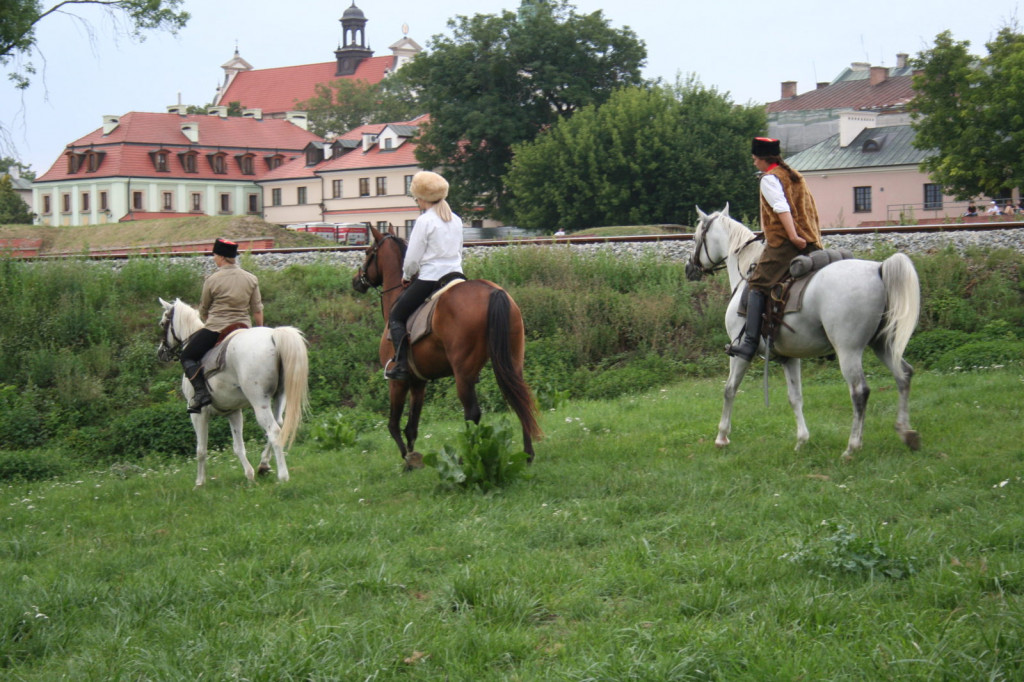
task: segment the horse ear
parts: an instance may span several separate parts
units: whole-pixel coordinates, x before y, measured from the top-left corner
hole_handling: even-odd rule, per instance
[[[381,232],[375,228],[371,226],[370,229],[371,234],[375,242],[379,242],[381,240],[382,236]]]
[[[390,235],[395,236],[396,236],[396,231],[394,225],[389,222],[387,231]]]
[[[728,217],[729,215],[729,203],[727,202],[724,208],[721,212],[724,216]]]
[[[164,309],[167,310],[171,308],[172,304],[165,301],[162,297],[158,297],[158,299]]]
[[[699,206],[696,206],[696,210],[700,219],[703,219],[707,217],[706,215]]]

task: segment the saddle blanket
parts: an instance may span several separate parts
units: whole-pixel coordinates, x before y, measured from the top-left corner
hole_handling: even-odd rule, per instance
[[[442,294],[457,285],[465,281],[465,279],[454,279],[438,289],[418,308],[411,314],[407,324],[410,346],[432,332],[432,321],[433,313]]]
[[[204,373],[207,378],[220,371],[224,368],[225,362],[225,354],[230,343],[238,333],[245,331],[249,328],[244,325],[236,325],[221,332],[221,335],[217,343],[208,351],[204,355],[201,362]]]

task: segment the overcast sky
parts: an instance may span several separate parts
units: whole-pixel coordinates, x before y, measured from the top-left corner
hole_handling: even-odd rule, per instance
[[[110,16],[97,8],[73,8],[88,24],[68,14],[50,15],[37,26],[38,52],[32,60],[38,71],[29,90],[19,93],[5,79],[0,86],[0,123],[9,137],[0,143],[0,156],[14,156],[41,175],[58,159],[65,145],[101,126],[103,115],[142,111],[164,112],[169,104],[209,104],[224,76],[220,66],[232,57],[236,44],[242,57],[257,69],[330,61],[342,37],[339,19],[352,0],[188,0],[183,4],[193,17],[179,36],[152,32],[144,42],[133,42]],[[1017,23],[1017,0],[862,0],[852,3],[831,3],[818,0],[790,0],[784,3],[761,0],[576,0],[573,4],[579,14],[601,10],[613,27],[630,27],[647,46],[646,76],[671,81],[694,73],[705,86],[713,86],[737,103],[763,103],[779,99],[781,81],[796,80],[799,94],[808,91],[819,81],[829,81],[854,60],[894,67],[897,53],[915,54],[932,46],[936,35],[947,28],[957,40],[969,40],[973,54],[986,55],[985,44],[1003,26]],[[403,24],[409,25],[409,36],[428,49],[434,34],[450,34],[446,21],[455,16],[516,10],[519,0],[452,0],[432,3],[421,0],[356,0],[367,17],[366,39],[377,56],[389,54],[388,46],[401,38]]]

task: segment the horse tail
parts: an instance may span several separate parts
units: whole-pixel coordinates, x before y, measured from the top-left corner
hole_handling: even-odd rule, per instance
[[[510,330],[511,300],[507,292],[500,288],[494,288],[489,297],[488,310],[487,343],[493,371],[498,385],[506,401],[518,417],[525,431],[532,437],[540,437],[541,431],[537,419],[537,405],[530,390],[523,378],[521,362],[518,368],[515,363],[509,342]]]
[[[911,259],[905,253],[896,253],[884,261],[881,266],[881,275],[886,291],[886,306],[885,321],[882,332],[890,349],[898,378],[902,378],[903,367],[902,356],[919,319],[920,309],[920,286],[919,279]]]
[[[292,326],[284,326],[273,329],[273,339],[279,354],[283,386],[285,395],[284,420],[281,429],[281,446],[286,449],[293,441],[304,412],[308,409],[308,373],[309,369],[307,343],[301,331]]]

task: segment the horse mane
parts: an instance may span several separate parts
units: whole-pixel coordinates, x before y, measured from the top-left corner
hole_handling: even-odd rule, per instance
[[[203,326],[202,320],[197,310],[180,299],[175,299],[174,306],[174,315],[175,319],[185,331],[187,336]]]
[[[763,242],[759,243],[758,248],[747,249],[745,253],[741,253],[748,244],[755,239],[755,234],[741,222],[732,218],[728,213],[723,214],[720,212],[714,215],[726,220],[729,237],[729,252],[736,255],[740,273],[746,273],[750,265],[758,259],[763,249]]]

